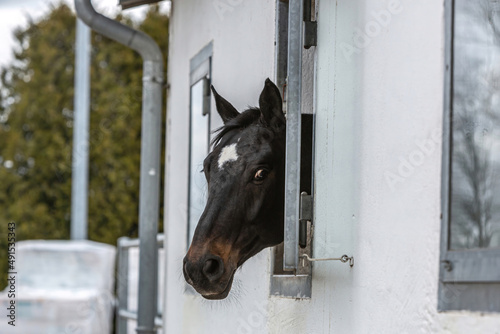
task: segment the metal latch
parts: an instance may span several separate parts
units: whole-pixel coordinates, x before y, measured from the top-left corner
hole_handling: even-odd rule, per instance
[[[338,258],[312,258],[307,255],[308,254],[303,254],[302,256],[303,260],[305,259],[311,262],[324,261],[340,261],[343,263],[344,263],[348,262],[350,267],[353,267],[354,263],[354,257],[352,256],[350,257],[346,255],[345,254]]]
[[[313,216],[313,200],[312,195],[307,194],[306,192],[302,192],[300,195],[299,223],[299,243],[300,247],[305,248],[307,244],[307,222],[310,221],[312,222]],[[305,254],[301,255],[302,261],[307,260],[311,262],[322,261],[340,261],[344,263],[348,262],[351,268],[354,264],[354,256],[343,255],[338,258],[312,258]]]

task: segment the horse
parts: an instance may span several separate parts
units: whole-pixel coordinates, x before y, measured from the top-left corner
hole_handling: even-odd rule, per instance
[[[203,161],[203,171],[208,184],[208,196],[206,206],[199,220],[189,249],[183,261],[183,272],[185,280],[203,297],[210,300],[225,299],[230,292],[235,272],[244,262],[264,249],[282,243],[284,236],[284,204],[286,121],[282,109],[282,99],[278,87],[268,78],[260,95],[258,108],[250,108],[240,113],[211,86],[217,110],[224,124],[217,132],[213,142],[213,149]]]

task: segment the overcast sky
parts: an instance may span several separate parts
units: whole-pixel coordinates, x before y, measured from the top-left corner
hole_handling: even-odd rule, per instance
[[[70,7],[74,9],[74,0],[0,0],[0,66],[6,65],[12,58],[12,48],[14,44],[12,36],[12,31],[19,26],[24,26],[28,23],[26,18],[28,15],[35,19],[47,12],[50,4],[62,2],[68,3]],[[92,3],[99,12],[106,15],[109,15],[121,10],[121,8],[118,4],[118,0],[92,0]],[[136,8],[124,10],[124,13],[132,15],[135,18],[142,18],[149,5],[144,5]],[[161,3],[162,12],[168,10],[169,4],[166,0]]]

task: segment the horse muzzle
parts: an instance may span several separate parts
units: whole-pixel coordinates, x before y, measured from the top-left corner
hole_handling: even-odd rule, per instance
[[[190,258],[188,253],[184,259],[183,264],[183,272],[185,280],[199,293],[204,297],[208,299],[222,299],[226,297],[230,291],[234,275],[234,271],[226,267],[222,258],[213,254],[207,254],[195,260]]]

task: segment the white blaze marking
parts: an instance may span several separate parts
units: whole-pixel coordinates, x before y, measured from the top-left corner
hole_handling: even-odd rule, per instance
[[[236,147],[237,143],[233,143],[233,144],[227,146],[223,148],[221,152],[219,157],[218,164],[219,169],[222,169],[223,165],[227,162],[234,161],[236,161],[239,157],[236,151]]]

